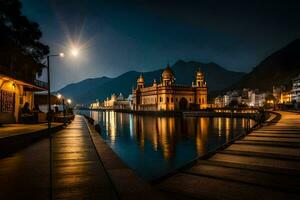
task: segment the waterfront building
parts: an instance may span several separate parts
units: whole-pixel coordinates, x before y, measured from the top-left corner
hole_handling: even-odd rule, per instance
[[[228,94],[224,95],[223,97],[224,101],[223,99],[224,103],[224,106],[229,106],[229,105],[231,101],[231,96]]]
[[[108,97],[105,101],[104,99],[104,108],[107,109],[130,109],[130,101],[129,103],[128,99],[124,98],[124,97],[121,93],[117,96],[114,94],[112,94],[110,100]]]
[[[296,103],[299,104],[300,102],[300,74],[295,78],[293,79],[293,83],[291,93],[291,100]]]
[[[196,71],[195,80],[190,86],[186,85],[180,85],[175,83],[175,76],[172,70],[169,65],[168,65],[162,74],[160,83],[157,83],[154,79],[152,86],[145,87],[145,83],[144,78],[142,75],[137,79],[137,86],[132,92],[132,108],[135,110],[150,110],[154,111],[169,110],[186,110],[190,109],[194,110],[207,108],[207,87],[204,75],[204,73],[200,71]]]
[[[273,86],[273,95],[275,99],[276,102],[274,103],[279,104],[291,104],[292,102],[292,91],[287,89],[287,87],[282,85],[283,86],[277,87]]]
[[[91,103],[90,105],[90,109],[101,109],[99,108],[103,107],[104,104],[98,101],[100,100],[96,99],[96,102]]]
[[[38,82],[36,79],[31,82],[27,82],[20,80],[16,79],[6,75],[0,74],[0,123],[14,123],[20,121],[21,114],[20,112],[25,103],[29,103],[29,109],[32,110],[34,106],[34,92],[43,91],[47,90],[45,86],[42,82]]]
[[[221,96],[217,96],[219,97],[216,97],[214,101],[215,107],[220,108],[221,108],[225,106],[224,102],[224,98]]]
[[[216,97],[214,102],[217,108],[218,107],[225,107],[231,105],[241,105],[251,107],[260,107],[264,106],[266,99],[267,94],[263,92],[259,92],[258,90],[253,90],[245,88],[242,90],[240,90],[228,91],[225,95]]]

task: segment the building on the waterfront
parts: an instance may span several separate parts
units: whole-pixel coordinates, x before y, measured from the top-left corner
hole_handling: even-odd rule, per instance
[[[292,91],[288,89],[287,88],[287,87],[282,85],[282,86],[277,87],[273,86],[273,95],[275,99],[276,102],[274,103],[279,104],[291,104],[292,102]]]
[[[98,99],[95,100],[97,101],[90,104],[90,109],[99,109],[104,106],[104,103],[99,101]]]
[[[204,75],[202,71],[197,71],[195,77],[195,81],[190,86],[184,85],[180,85],[175,83],[175,76],[172,70],[169,65],[168,65],[162,74],[160,83],[157,83],[154,79],[152,86],[145,87],[145,83],[144,78],[142,75],[137,79],[137,87],[133,89],[132,96],[132,108],[135,110],[144,110],[161,111],[174,110],[203,109],[207,107],[207,87]]]
[[[114,94],[112,94],[110,98],[108,97],[102,102],[100,102],[97,98],[96,102],[91,103],[89,107],[91,109],[130,109],[130,103],[131,105],[130,98],[130,94],[128,98],[126,98],[120,93],[118,96]]]
[[[228,106],[233,105],[239,106],[237,105],[252,107],[261,107],[265,105],[267,93],[263,92],[261,92],[258,90],[253,90],[246,88],[242,89],[244,90],[238,90],[228,91],[225,95],[216,97],[214,101],[216,107],[220,107],[219,108]]]
[[[291,97],[292,101],[298,104],[300,103],[300,74],[295,78],[293,79],[293,83],[291,93]]]
[[[1,74],[0,75],[0,123],[12,123],[19,122],[21,114],[20,112],[25,103],[28,103],[31,111],[34,106],[34,92],[43,91],[47,90],[46,89],[43,84],[35,80],[31,82],[27,82],[20,80]]]
[[[117,96],[114,94],[111,95],[111,98],[106,98],[108,99],[104,100],[104,108],[115,109],[130,109],[130,103],[121,93]]]
[[[214,104],[216,108],[220,108],[225,107],[224,97],[223,96],[219,96],[215,98],[214,103]]]

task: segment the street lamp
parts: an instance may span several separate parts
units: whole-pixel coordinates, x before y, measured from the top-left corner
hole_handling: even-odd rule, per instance
[[[51,99],[50,88],[50,57],[55,57],[59,56],[60,57],[64,57],[64,53],[60,53],[58,54],[48,55],[47,58],[47,71],[48,87],[48,129],[52,128],[51,127],[51,119],[50,115],[51,109],[51,101],[50,97]]]
[[[53,183],[52,170],[53,166],[52,157],[52,134],[50,133],[51,123],[50,113],[51,111],[51,105],[50,82],[50,57],[63,57],[65,56],[64,53],[60,53],[58,54],[48,55],[47,58],[47,70],[48,88],[48,124],[49,138],[50,148],[49,146],[50,152],[50,191],[50,199],[52,200],[53,198],[53,187],[52,189]],[[71,53],[75,58],[78,54],[80,49],[74,48],[71,50]],[[62,96],[63,95],[59,94],[57,95],[58,99],[62,98]],[[63,103],[63,107],[64,105],[64,99],[62,99]],[[68,103],[70,101],[71,104],[71,101],[72,100],[68,99]],[[65,113],[64,111],[64,115],[65,117]]]
[[[73,47],[71,50],[71,54],[75,57],[77,56],[79,52],[78,48]]]

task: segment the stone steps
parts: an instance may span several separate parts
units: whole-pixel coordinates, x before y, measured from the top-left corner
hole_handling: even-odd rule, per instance
[[[279,142],[265,141],[246,140],[244,139],[245,140],[235,141],[234,145],[235,144],[243,144],[254,145],[271,146],[286,147],[291,148],[295,148],[299,149],[300,147],[300,143],[283,142]]]
[[[238,153],[234,154],[232,152],[228,153],[219,153],[215,155],[211,158],[209,160],[217,161],[221,161],[234,163],[243,164],[253,165],[257,166],[268,167],[278,168],[278,170],[282,169],[283,170],[292,170],[299,174],[300,170],[300,162],[295,161],[291,160],[285,160],[267,157],[252,156],[239,154]]]
[[[238,144],[233,144],[229,147],[226,149],[228,150],[243,151],[257,153],[261,153],[270,152],[276,156],[279,155],[285,155],[289,156],[298,157],[300,160],[300,148],[291,148],[285,147],[271,146],[253,145],[255,144],[250,145],[244,144],[240,144],[236,143]]]
[[[242,183],[251,184],[261,186],[268,188],[296,193],[299,193],[300,185],[299,187],[300,178],[292,175],[289,176],[281,174],[271,174],[267,172],[256,171],[240,168],[229,167],[219,166],[213,164],[207,163],[200,163],[184,172],[192,174],[199,176],[204,176],[216,178],[224,180],[234,181]],[[284,182],[286,184],[281,184]]]
[[[287,193],[276,190],[255,185],[238,182],[234,181],[230,181],[217,178],[208,177],[204,176],[185,173],[179,173],[166,180],[160,187],[161,189],[171,193],[175,193],[186,196],[190,198],[214,200],[237,200],[270,199],[274,200],[293,199],[297,199],[299,196],[293,193]]]
[[[260,137],[254,136],[249,135],[244,138],[246,140],[250,140],[255,141],[253,140],[260,141],[265,141],[280,142],[289,142],[300,143],[300,138],[289,138],[283,137],[285,138],[281,137],[268,137],[258,136]]]
[[[241,199],[245,200],[260,199],[271,199],[273,200],[280,199],[284,200],[289,199],[300,199],[300,120],[291,120],[291,118],[296,118],[300,116],[288,113],[282,113],[282,117],[279,123],[266,126],[252,132],[241,140],[237,140],[227,148],[216,153],[206,160],[198,160],[196,164],[192,167],[183,169],[177,174],[163,181],[159,184],[159,188],[172,195],[177,194],[183,197],[198,199],[222,199],[236,200]]]
[[[254,133],[250,134],[250,136],[263,137],[272,137],[287,138],[300,138],[300,134],[296,134],[282,133]]]

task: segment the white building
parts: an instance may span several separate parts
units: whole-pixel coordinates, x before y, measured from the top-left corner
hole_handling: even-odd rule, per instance
[[[293,84],[291,93],[291,97],[293,102],[300,103],[300,74],[295,78],[293,80]]]
[[[112,94],[110,100],[108,97],[104,102],[104,106],[105,108],[114,109],[130,109],[130,103],[127,99],[126,100],[120,92],[119,96],[117,96],[114,94]]]

